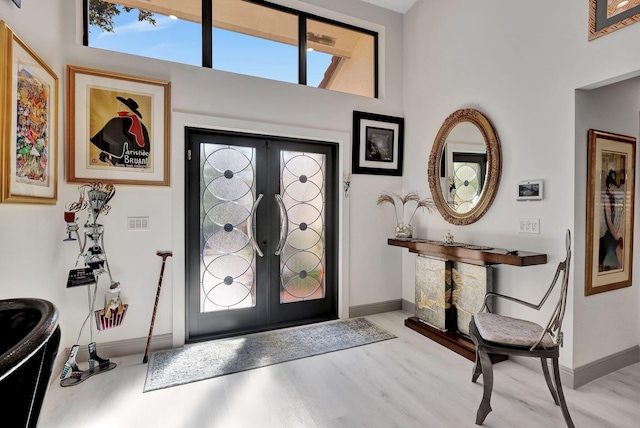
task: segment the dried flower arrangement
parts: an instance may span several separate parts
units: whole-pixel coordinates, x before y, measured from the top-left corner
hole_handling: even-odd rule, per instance
[[[377,199],[377,205],[388,203],[393,205],[396,219],[396,237],[410,238],[412,235],[412,221],[418,209],[425,210],[430,213],[434,212],[435,204],[431,198],[420,199],[418,193],[413,191],[406,194],[404,197],[394,193],[383,192]],[[415,202],[415,206],[407,222],[404,221],[405,217],[405,205],[410,202]]]

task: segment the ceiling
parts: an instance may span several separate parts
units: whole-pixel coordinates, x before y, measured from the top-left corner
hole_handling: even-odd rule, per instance
[[[360,0],[369,3],[404,14],[415,4],[417,0]]]

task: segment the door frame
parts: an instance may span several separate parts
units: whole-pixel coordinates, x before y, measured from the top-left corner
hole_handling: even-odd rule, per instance
[[[329,320],[337,318],[338,286],[338,264],[339,252],[337,244],[338,215],[338,145],[332,142],[307,140],[214,130],[207,128],[187,127],[185,134],[188,139],[188,146],[184,148],[192,155],[186,161],[186,209],[185,234],[187,243],[185,247],[187,267],[186,314],[187,324],[185,342],[190,343]],[[255,301],[254,306],[225,311],[201,312],[202,262],[202,148],[202,144],[209,145],[253,148],[252,166],[254,179],[248,190],[254,203],[258,193],[266,195],[265,201],[253,216],[255,224],[255,238],[264,253],[264,257],[259,257],[254,253],[253,261]],[[282,214],[278,215],[278,205],[271,195],[280,195],[287,200],[287,190],[283,188],[283,156],[285,152],[315,154],[326,157],[318,171],[322,172],[323,182],[318,194],[324,201],[324,209],[321,215],[324,241],[322,253],[324,297],[285,303],[281,302],[283,258],[273,254],[280,239]],[[290,198],[288,204],[296,205],[301,202]],[[290,252],[296,253],[295,247],[284,246]],[[249,241],[244,248],[250,247]]]
[[[186,193],[185,170],[186,143],[185,126],[210,129],[216,131],[227,131],[324,142],[334,143],[338,145],[337,163],[338,177],[336,184],[339,197],[337,201],[338,207],[338,318],[349,318],[349,206],[350,198],[346,197],[343,188],[343,180],[346,173],[345,166],[350,164],[350,134],[342,131],[300,127],[262,122],[256,122],[212,116],[208,116],[179,112],[174,112],[172,116],[172,136],[171,155],[175,162],[171,162],[171,184],[172,200],[176,202],[172,207],[172,244],[173,250],[172,283],[173,288],[170,293],[172,300],[172,337],[173,347],[184,346],[187,326],[186,319],[186,265],[185,242],[185,203]]]

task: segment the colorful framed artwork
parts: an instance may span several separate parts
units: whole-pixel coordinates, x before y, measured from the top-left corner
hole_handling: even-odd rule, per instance
[[[633,23],[640,21],[640,0],[589,0],[589,41],[610,33]]]
[[[57,191],[58,77],[4,22],[0,20],[0,40],[2,55],[0,64],[0,202],[54,204],[57,200]]]
[[[170,82],[72,66],[68,66],[67,163],[67,182],[84,182],[97,181],[114,184],[168,186],[170,182],[169,126],[170,122]]]
[[[404,126],[404,119],[400,118],[369,113],[354,111],[353,126],[352,174],[369,174],[402,176]]]
[[[635,182],[636,138],[594,130],[588,130],[588,173],[587,196],[585,278],[585,296],[631,286],[632,284]]]

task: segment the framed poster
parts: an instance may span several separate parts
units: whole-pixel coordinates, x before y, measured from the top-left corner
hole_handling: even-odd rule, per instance
[[[103,183],[120,184],[169,186],[169,160],[170,86],[169,82],[72,66],[68,66],[68,103],[67,126],[68,130],[67,153],[67,182],[99,181]]]
[[[57,199],[57,163],[58,77],[4,22],[0,20],[0,40],[2,55],[0,64],[0,202],[55,204]]]
[[[634,23],[640,21],[640,0],[589,0],[589,35],[588,39],[592,40],[617,30]]]
[[[402,171],[404,127],[404,119],[400,118],[369,113],[354,111],[353,126],[352,174],[370,174],[402,176]]]
[[[634,214],[635,150],[636,138],[593,130],[588,130],[588,170],[587,199],[585,277],[585,295],[600,293],[632,285]]]

